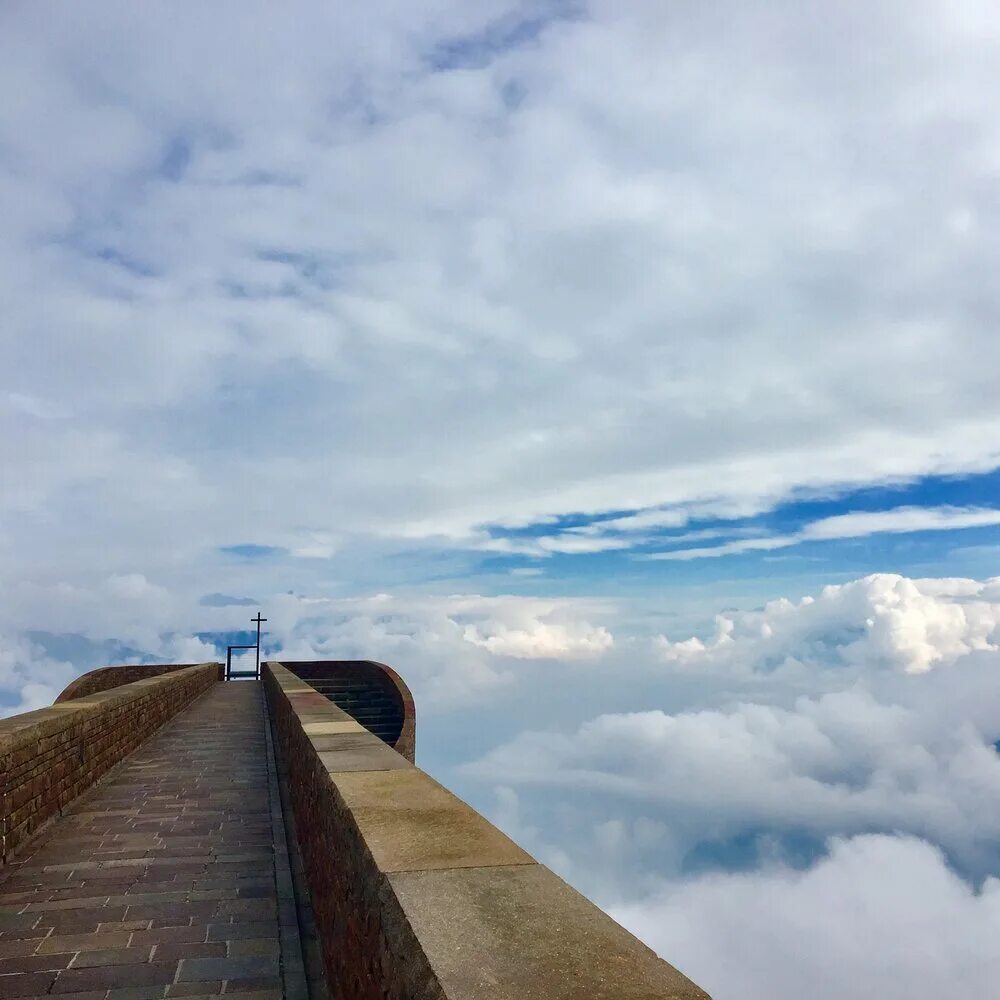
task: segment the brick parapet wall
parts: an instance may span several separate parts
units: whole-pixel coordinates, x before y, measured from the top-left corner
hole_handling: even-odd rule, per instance
[[[263,679],[281,750],[328,978],[342,1000],[649,1000],[708,1000],[707,994],[518,847],[488,821],[277,662],[263,666]]]
[[[207,663],[181,668],[159,676],[153,676],[0,721],[0,860],[6,861],[48,821],[59,814],[119,761],[219,679],[220,664]]]
[[[56,705],[137,681],[191,667],[192,663],[186,664],[154,664],[105,666],[94,669],[74,679],[60,694],[55,700]],[[222,679],[223,666],[218,664],[218,679]]]

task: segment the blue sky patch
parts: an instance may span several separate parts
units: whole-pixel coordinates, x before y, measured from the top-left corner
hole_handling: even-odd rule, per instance
[[[251,543],[243,543],[234,545],[220,547],[219,551],[224,554],[247,560],[260,560],[272,558],[282,555],[287,554],[287,549],[281,547],[255,544]]]

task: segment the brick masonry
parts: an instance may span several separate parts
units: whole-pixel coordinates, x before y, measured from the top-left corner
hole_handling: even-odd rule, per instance
[[[145,664],[138,665],[106,666],[89,671],[71,682],[56,699],[55,705],[138,681],[188,668],[193,664]],[[217,667],[218,679],[221,680],[223,668],[221,662]]]
[[[218,681],[219,664],[200,664],[143,680],[0,721],[0,860],[10,859],[19,847],[165,723]]]
[[[303,987],[282,974],[301,967],[301,957],[282,950],[294,942],[295,906],[288,893],[288,857],[276,857],[275,772],[269,751],[260,683],[212,684],[194,704],[134,752],[108,780],[80,799],[14,862],[0,868],[0,998],[50,994],[116,1000],[223,994],[257,1000],[304,997]]]

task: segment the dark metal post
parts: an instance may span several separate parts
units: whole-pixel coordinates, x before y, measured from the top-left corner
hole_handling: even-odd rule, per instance
[[[226,672],[225,677],[227,681],[230,680],[231,668],[231,662],[232,648],[230,645],[227,649],[227,655]]]
[[[268,620],[262,617],[258,610],[257,617],[250,622],[255,622],[257,626],[256,653],[256,677],[259,681],[260,675],[260,650],[261,624]]]

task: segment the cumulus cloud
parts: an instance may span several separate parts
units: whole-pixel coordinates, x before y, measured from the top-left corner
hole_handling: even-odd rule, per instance
[[[989,736],[943,712],[880,701],[861,687],[816,698],[799,698],[791,709],[756,703],[737,704],[730,709],[669,714],[659,711],[599,716],[570,733],[526,732],[466,767],[468,774],[516,787],[555,788],[604,799],[608,815],[637,813],[669,824],[677,863],[702,841],[725,842],[757,831],[823,837],[835,832],[907,830],[942,844],[969,865],[984,865],[1000,832],[1000,760],[991,743],[1000,735],[1000,701],[993,699],[992,731]]]
[[[264,637],[268,656],[292,658],[375,658],[390,662],[404,673],[424,711],[438,711],[461,704],[480,703],[490,692],[513,683],[513,670],[554,663],[571,664],[600,658],[614,647],[614,636],[606,624],[593,624],[591,618],[607,621],[615,612],[607,602],[583,599],[466,595],[435,596],[379,594],[362,597],[339,598],[290,594],[270,595],[264,603],[268,620]],[[46,634],[48,643],[70,652],[58,675],[67,679],[95,665],[94,656],[108,657],[102,662],[130,662],[143,659],[171,662],[196,662],[219,659],[220,652],[211,640],[248,628],[250,599],[212,594],[185,602],[139,573],[113,575],[89,589],[64,583],[41,586],[25,583],[12,592],[12,603],[1,612],[7,621],[21,624],[21,632],[10,632],[19,644],[10,648],[7,675],[0,675],[0,687],[15,692],[52,674],[49,663],[25,636],[33,631]]]
[[[592,625],[588,619],[593,614],[607,615],[611,609],[598,602],[506,596],[453,595],[448,597],[406,597],[381,594],[363,598],[302,600],[293,596],[277,597],[269,604],[272,630],[271,641],[282,655],[292,658],[340,657],[383,658],[402,669],[422,706],[434,711],[458,704],[480,701],[491,689],[513,682],[513,661],[574,661],[595,658],[613,647],[614,637],[605,625]]]
[[[713,636],[706,640],[695,637],[676,642],[662,636],[657,641],[662,657],[669,662],[702,668],[765,671],[810,666],[847,666],[884,667],[917,674],[954,661],[974,650],[996,650],[1000,641],[1000,603],[996,581],[951,580],[947,581],[913,580],[894,574],[875,574],[847,584],[825,586],[816,597],[807,596],[796,603],[784,598],[769,602],[760,610],[718,615]]]
[[[702,866],[751,866],[772,855],[799,861],[815,857],[829,835],[903,831],[941,846],[963,873],[982,877],[1000,863],[995,847],[1000,835],[1000,696],[996,682],[1000,661],[993,634],[997,622],[996,581],[917,580],[881,575],[826,588],[814,599],[772,602],[759,612],[726,613],[710,642],[662,643],[675,672],[666,665],[660,697],[668,698],[672,679],[703,673],[705,686],[694,697],[709,706],[602,713],[578,724],[524,731],[483,753],[460,769],[469,782],[507,787],[520,796],[518,828],[546,831],[548,847],[561,846],[570,859],[563,874],[606,898],[634,894],[649,873],[674,874]],[[640,832],[651,827],[663,832],[654,846]]]
[[[932,1000],[944,996],[993,997],[1000,972],[994,931],[1000,918],[1000,881],[992,877],[975,887],[956,875],[933,844],[911,838],[873,835],[834,839],[828,855],[806,871],[774,866],[753,873],[718,873],[668,884],[647,898],[612,907],[610,913],[721,1000],[790,1000],[806,996],[822,1000],[840,1000],[852,996],[876,996],[885,1000]]]
[[[493,653],[521,658],[575,659],[599,655],[613,646],[613,636],[604,626],[595,628],[585,622],[574,628],[558,624],[548,625],[536,623],[530,628],[512,628],[502,623],[491,623],[485,626],[494,634],[485,634],[480,626],[470,625],[465,628],[462,638]]]
[[[144,627],[139,630],[140,637],[134,646],[115,638],[94,640],[81,633],[55,633],[33,630],[27,633],[0,633],[0,717],[49,706],[72,679],[87,670],[102,665],[143,662],[192,663],[216,661],[220,657],[214,646],[196,636],[173,632],[156,635]]]
[[[46,707],[51,704],[62,689],[78,672],[71,663],[57,660],[46,655],[43,649],[23,636],[0,634],[0,717]]]

